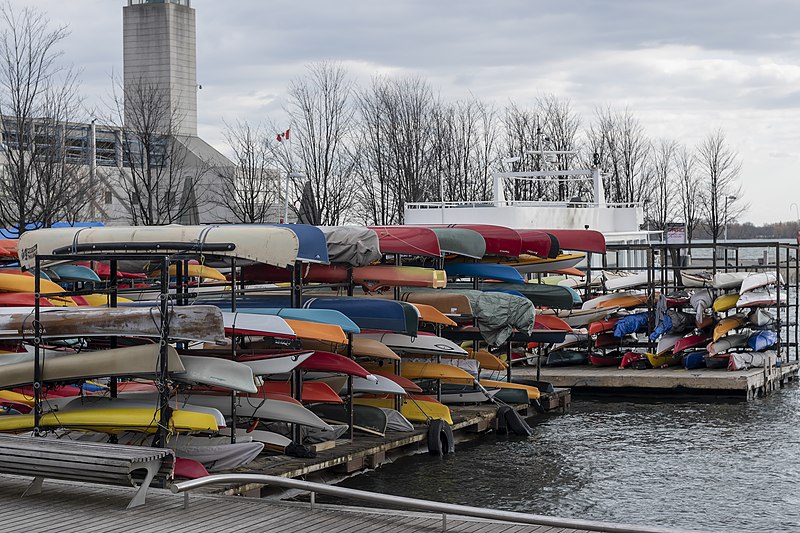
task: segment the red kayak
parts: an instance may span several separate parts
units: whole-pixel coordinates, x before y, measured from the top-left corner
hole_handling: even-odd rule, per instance
[[[102,262],[94,262],[93,271],[102,279],[110,279],[111,275],[111,270],[110,265]],[[127,279],[148,279],[145,273],[134,273],[118,270],[117,275],[118,278]],[[92,268],[92,262],[82,262],[77,264],[91,268]]]
[[[601,232],[593,230],[579,230],[562,229],[558,230],[542,229],[541,231],[551,234],[557,239],[562,250],[581,252],[588,252],[606,254],[606,243],[604,235]]]
[[[676,342],[673,348],[673,354],[677,354],[686,350],[700,346],[706,346],[710,341],[712,336],[707,333],[702,334],[696,334],[687,336],[680,339]]]
[[[596,335],[605,332],[613,331],[617,322],[619,321],[621,317],[615,317],[609,319],[598,321],[593,322],[589,324],[588,331],[590,335]]]
[[[442,255],[437,234],[427,227],[415,226],[368,226],[376,232],[379,240],[380,252],[386,253],[440,257]]]
[[[540,329],[556,330],[563,331],[572,332],[572,327],[562,319],[554,315],[545,315],[537,314],[535,317],[535,328]]]
[[[304,382],[302,388],[302,402],[309,403],[343,403],[343,401],[335,391],[325,382]],[[276,382],[266,381],[259,388],[259,393],[247,394],[247,396],[254,397],[258,397],[266,393],[268,398],[274,394],[288,396],[291,394],[291,384],[288,382]]]
[[[613,366],[618,367],[622,364],[623,356],[622,352],[614,350],[605,354],[593,353],[589,354],[588,358],[591,365],[598,366]]]
[[[631,352],[627,352],[622,358],[620,363],[619,368],[625,368],[629,367],[636,368],[652,368],[647,357],[645,353]]]
[[[522,253],[532,254],[544,258],[554,258],[558,256],[560,248],[560,244],[557,238],[550,233],[538,230],[524,229],[515,229],[521,239],[521,249]]]
[[[614,347],[619,346],[621,342],[621,338],[617,337],[610,333],[604,333],[597,336],[594,341],[594,347],[599,348],[603,348]]]
[[[432,225],[429,227],[444,227],[468,229],[475,231],[483,236],[486,244],[485,255],[491,255],[518,257],[522,252],[522,240],[519,234],[515,230],[502,226],[479,224],[451,224],[449,225]]]
[[[411,393],[422,393],[422,388],[412,381],[408,379],[390,372],[374,371],[372,374],[388,378],[403,388],[406,392]]]
[[[322,351],[316,351],[313,355],[301,363],[298,367],[304,370],[312,371],[327,372],[350,375],[366,378],[371,374],[366,369],[352,360],[344,356],[335,353]]]
[[[195,479],[205,477],[210,475],[204,466],[199,462],[191,459],[176,457],[174,464],[174,476],[177,477],[189,479]]]
[[[33,307],[37,302],[33,293],[0,293],[0,307]],[[46,298],[42,297],[40,300],[40,307],[53,307],[52,303]]]

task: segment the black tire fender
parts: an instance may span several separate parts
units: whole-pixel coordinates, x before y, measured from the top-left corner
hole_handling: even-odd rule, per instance
[[[453,432],[451,427],[446,421],[439,419],[431,421],[427,431],[427,444],[429,454],[441,456],[449,453],[453,453],[455,445]]]

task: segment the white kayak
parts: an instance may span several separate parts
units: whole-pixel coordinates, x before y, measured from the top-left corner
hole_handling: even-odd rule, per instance
[[[548,309],[536,312],[545,315],[554,315],[562,319],[574,328],[586,326],[593,322],[603,320],[618,311],[619,307],[607,307],[609,308],[591,309],[583,309],[563,310],[557,311]]]
[[[711,281],[711,285],[715,288],[720,289],[727,289],[740,287],[745,278],[749,277],[749,273],[743,272],[719,272],[714,274]]]
[[[377,375],[373,375],[377,382],[374,382],[364,378],[358,377],[353,377],[353,393],[378,394],[383,394],[406,395],[406,391],[398,384],[385,376]],[[339,394],[347,394],[347,389],[346,384],[339,392]]]
[[[355,338],[364,338],[378,341],[384,344],[396,352],[405,354],[436,355],[455,357],[467,357],[467,352],[458,345],[447,339],[441,337],[430,335],[420,335],[416,337],[401,334],[391,333],[368,334],[362,333],[355,335]]]
[[[608,273],[604,272],[604,283],[607,290],[619,290],[637,288],[648,284],[648,272],[644,272],[618,272]],[[661,270],[656,269],[649,280],[654,283],[660,283],[662,277]],[[669,272],[667,276],[667,280],[671,280],[673,275]]]
[[[708,345],[708,350],[709,354],[714,355],[724,353],[729,350],[745,346],[746,345],[749,334],[737,334],[735,335],[727,335]]]
[[[253,374],[257,376],[279,374],[287,374],[293,370],[314,354],[313,351],[299,353],[294,353],[254,360],[240,361],[240,363],[246,365],[252,369]]]
[[[555,351],[561,349],[579,344],[588,342],[589,338],[588,334],[578,333],[567,333],[565,337],[563,342],[555,344],[551,347],[551,351]]]
[[[748,315],[748,319],[751,324],[758,327],[763,327],[772,324],[775,320],[775,315],[766,309],[761,308],[757,308]]]
[[[254,393],[258,391],[252,369],[247,365],[227,359],[212,357],[180,355],[185,371],[173,374],[173,379],[182,383],[207,385],[240,392]]]
[[[761,288],[750,290],[739,296],[736,304],[736,308],[756,307],[771,306],[776,304],[779,297],[784,304],[786,300],[786,294],[781,292],[778,287],[763,286]]]
[[[489,400],[501,390],[498,388],[485,388],[485,393],[481,390],[449,391],[445,392],[443,391],[441,395],[441,403],[448,405],[450,404],[473,403],[482,403]]]
[[[775,272],[762,272],[758,273],[754,273],[747,276],[742,282],[739,292],[740,296],[746,292],[776,284],[779,280],[782,285],[783,281],[782,277],[778,278]]]
[[[273,447],[277,447],[284,448],[292,443],[292,440],[278,433],[257,429],[249,431],[242,428],[237,428],[236,433],[237,443],[241,440],[248,439]],[[222,428],[219,433],[221,435],[230,436],[231,432],[231,428]]]
[[[662,355],[672,350],[674,347],[677,341],[684,337],[684,333],[670,333],[662,336],[657,345],[656,352],[657,355]]]
[[[222,311],[222,315],[225,329],[229,334],[236,335],[259,336],[292,338],[296,337],[295,333],[282,317],[274,315],[266,315],[251,313]]]
[[[777,361],[777,353],[773,350],[761,352],[737,352],[730,355],[728,370],[745,370],[749,368],[760,367],[771,367],[775,365]]]

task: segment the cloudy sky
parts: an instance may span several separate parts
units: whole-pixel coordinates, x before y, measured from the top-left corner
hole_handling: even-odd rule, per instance
[[[196,12],[198,38],[199,134],[222,149],[222,121],[271,119],[279,122],[287,83],[311,62],[324,59],[340,61],[363,85],[375,74],[421,74],[449,100],[472,95],[504,105],[511,100],[523,105],[548,92],[569,100],[587,124],[597,106],[629,107],[645,126],[649,136],[675,138],[691,147],[715,128],[722,128],[743,162],[742,184],[752,207],[743,219],[758,223],[798,218],[793,202],[800,202],[800,182],[796,176],[800,143],[800,3],[790,0],[662,1],[640,0],[575,0],[546,2],[533,0],[299,0],[191,0]],[[55,22],[69,25],[71,33],[63,44],[66,57],[83,71],[83,87],[89,104],[101,108],[111,89],[110,75],[122,70],[122,0],[11,0],[14,7],[30,5],[41,9]]]

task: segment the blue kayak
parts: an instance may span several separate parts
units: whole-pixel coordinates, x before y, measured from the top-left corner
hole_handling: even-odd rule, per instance
[[[50,271],[56,274],[60,281],[71,282],[99,282],[101,281],[98,275],[91,269],[85,266],[68,264],[60,264],[48,267]]]
[[[329,263],[329,259],[326,239],[325,235],[318,227],[304,224],[271,224],[270,226],[282,227],[290,230],[295,233],[298,239],[298,245],[297,260],[303,262],[322,263],[326,264]]]
[[[703,350],[686,353],[683,357],[683,365],[685,369],[689,370],[701,368],[706,368],[705,356],[709,352]]]
[[[763,351],[777,343],[777,333],[769,330],[765,330],[752,334],[747,340],[747,345],[754,351]]]
[[[497,280],[512,283],[526,283],[520,272],[510,266],[485,263],[448,263],[444,266],[448,277],[468,277]]]

